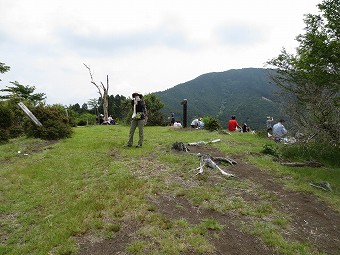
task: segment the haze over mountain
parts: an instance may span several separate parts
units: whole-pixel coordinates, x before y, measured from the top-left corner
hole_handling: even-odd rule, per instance
[[[213,116],[219,119],[224,127],[229,119],[231,115],[235,115],[240,125],[245,122],[251,127],[257,129],[265,128],[265,120],[268,115],[273,116],[276,120],[281,117],[280,110],[280,105],[278,101],[278,97],[274,95],[274,91],[278,89],[269,76],[270,69],[254,68],[245,68],[243,69],[234,69],[222,72],[215,72],[204,74],[190,81],[179,84],[167,90],[155,93],[165,105],[162,111],[167,117],[172,110],[175,114],[176,119],[182,120],[183,110],[181,103],[186,98],[188,102],[188,127],[193,118],[208,116]]]

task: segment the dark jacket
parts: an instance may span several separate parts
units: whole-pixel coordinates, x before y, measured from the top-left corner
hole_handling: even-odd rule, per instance
[[[137,102],[136,109],[136,114],[141,113],[141,118],[139,119],[145,119],[146,115],[147,115],[147,111],[146,106],[144,100],[141,99],[141,100]],[[131,100],[132,111],[133,109],[134,111],[134,100]]]

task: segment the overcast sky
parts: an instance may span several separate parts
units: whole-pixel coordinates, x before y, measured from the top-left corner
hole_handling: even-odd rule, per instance
[[[297,44],[295,37],[303,32],[305,25],[303,21],[304,14],[310,13],[317,14],[319,9],[315,6],[322,1],[310,0],[208,0],[91,0],[0,0],[0,61],[11,67],[11,71],[0,75],[0,89],[10,86],[9,81],[17,81],[23,85],[36,86],[36,92],[46,93],[48,104],[60,103],[64,105],[86,103],[89,99],[98,98],[98,91],[90,82],[90,76],[83,63],[91,66],[95,83],[106,82],[106,75],[109,75],[109,94],[129,96],[135,91],[146,93],[162,91],[184,82],[191,80],[204,73],[251,67],[264,67],[266,61],[278,55],[283,47],[293,53]]]

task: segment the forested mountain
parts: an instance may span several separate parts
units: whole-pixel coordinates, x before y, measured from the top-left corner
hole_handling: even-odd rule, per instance
[[[216,72],[204,74],[190,81],[175,86],[164,91],[155,93],[165,105],[162,111],[167,117],[172,110],[175,114],[176,119],[182,120],[183,110],[181,103],[186,98],[188,102],[188,127],[192,119],[196,117],[213,116],[219,119],[224,127],[229,119],[231,115],[235,115],[240,125],[245,121],[249,126],[257,129],[265,127],[265,120],[267,115],[274,116],[275,121],[281,117],[278,100],[274,93],[277,88],[271,81],[269,77],[270,70],[257,68],[246,68],[244,69],[230,70],[222,72]]]

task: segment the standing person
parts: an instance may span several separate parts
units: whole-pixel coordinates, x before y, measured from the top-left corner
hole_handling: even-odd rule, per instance
[[[281,140],[282,139],[286,136],[287,132],[287,131],[283,124],[286,122],[282,119],[280,119],[278,123],[276,123],[273,127],[273,137],[276,142],[280,142]]]
[[[138,143],[136,146],[137,148],[142,147],[144,136],[144,130],[145,120],[147,117],[147,111],[145,103],[143,99],[143,95],[139,93],[136,92],[132,94],[132,96],[131,105],[133,109],[133,113],[131,123],[128,142],[126,146],[131,147],[133,143],[133,141],[134,133],[138,125],[139,133],[139,138]]]
[[[175,117],[174,112],[170,112],[170,122],[171,126],[173,126],[175,122]]]
[[[228,123],[228,130],[231,131],[236,131],[236,128],[241,129],[241,128],[236,120],[236,118],[233,114],[231,117],[231,118]]]
[[[267,133],[268,132],[272,131],[272,123],[274,119],[272,118],[274,117],[267,116],[266,125],[267,129]]]

